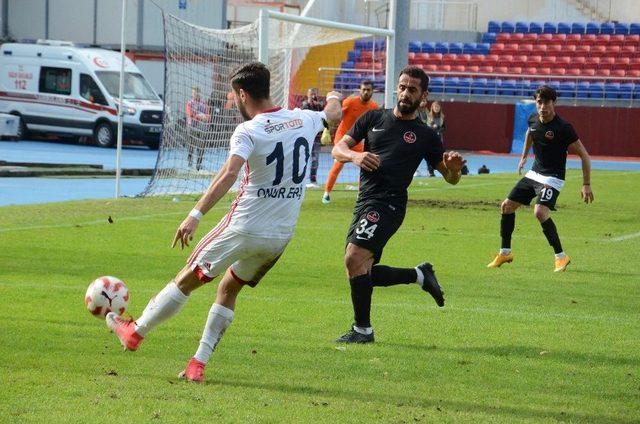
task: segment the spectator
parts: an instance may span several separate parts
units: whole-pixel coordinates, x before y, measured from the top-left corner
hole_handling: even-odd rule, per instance
[[[192,168],[194,149],[196,154],[196,169],[200,171],[204,155],[204,149],[206,141],[205,135],[210,124],[211,120],[211,116],[209,107],[201,98],[199,87],[193,86],[191,98],[187,103],[185,108],[188,139],[188,165]]]
[[[319,163],[319,158],[321,147],[321,143],[320,139],[322,133],[318,133],[315,138],[313,144],[311,156],[310,182],[307,186],[307,188],[318,188],[317,179],[317,174]],[[318,98],[318,92],[317,88],[310,88],[307,92],[307,99],[302,102],[301,109],[306,109],[316,111],[322,111],[324,108],[324,102]]]
[[[435,131],[443,144],[443,133],[445,129],[445,117],[441,105],[438,101],[434,101],[431,105],[430,109],[427,108],[427,101],[423,99],[418,110],[418,116],[421,120]],[[434,169],[427,164],[428,170],[428,174],[431,178],[435,176]],[[414,176],[420,176],[419,170]]]

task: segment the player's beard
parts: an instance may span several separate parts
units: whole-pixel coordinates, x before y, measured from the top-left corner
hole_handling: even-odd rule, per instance
[[[419,107],[421,102],[421,98],[416,101],[408,105],[399,101],[398,100],[397,107],[398,111],[403,115],[408,115],[413,114]]]
[[[252,118],[248,113],[246,110],[245,106],[240,102],[238,102],[237,106],[241,114],[245,121],[251,120]]]

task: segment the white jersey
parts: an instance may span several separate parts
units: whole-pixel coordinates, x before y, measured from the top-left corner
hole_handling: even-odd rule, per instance
[[[297,109],[291,110],[277,108],[258,114],[252,119],[237,126],[231,138],[229,155],[236,155],[245,159],[244,173],[237,196],[225,220],[228,224],[230,229],[240,233],[259,237],[289,239],[293,234],[305,192],[305,180],[310,169],[310,157],[315,137],[323,128],[323,119],[327,119],[324,112]]]

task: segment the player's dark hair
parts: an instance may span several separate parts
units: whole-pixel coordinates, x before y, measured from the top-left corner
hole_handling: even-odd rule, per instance
[[[556,90],[551,87],[546,85],[541,85],[535,92],[533,97],[537,100],[538,96],[543,102],[551,101],[555,102],[557,98],[557,94]]]
[[[270,71],[262,62],[253,62],[241,66],[238,68],[231,74],[230,79],[232,87],[237,91],[241,89],[247,93],[255,100],[265,100],[269,98],[270,94]]]
[[[412,78],[420,79],[420,85],[423,91],[427,91],[429,84],[429,78],[422,68],[415,66],[410,66],[405,67],[400,73],[399,77],[405,74]]]
[[[360,86],[366,85],[367,86],[372,86],[373,88],[373,82],[370,80],[366,79],[361,81]]]

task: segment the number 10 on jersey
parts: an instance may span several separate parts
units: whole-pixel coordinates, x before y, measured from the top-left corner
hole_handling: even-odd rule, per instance
[[[292,168],[292,181],[296,184],[300,184],[304,180],[310,155],[308,142],[304,137],[298,137],[295,141],[293,149]],[[279,185],[282,181],[284,170],[285,159],[283,146],[282,142],[277,142],[275,149],[266,157],[266,165],[269,165],[275,161],[276,163],[276,174],[272,184],[274,186]],[[304,167],[300,173],[300,157],[302,148],[304,148]]]

